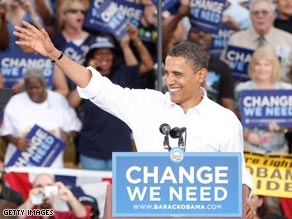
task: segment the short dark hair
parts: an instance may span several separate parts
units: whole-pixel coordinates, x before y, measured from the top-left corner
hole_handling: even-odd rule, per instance
[[[182,42],[170,49],[167,55],[169,56],[176,57],[182,57],[186,59],[186,63],[194,69],[194,71],[197,71],[203,68],[208,68],[208,65],[209,57],[208,53],[197,44],[192,42]]]

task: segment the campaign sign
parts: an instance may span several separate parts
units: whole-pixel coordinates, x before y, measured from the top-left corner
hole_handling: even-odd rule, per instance
[[[243,127],[258,127],[267,128],[271,122],[275,122],[281,127],[292,127],[292,90],[243,90],[241,93],[240,109],[241,113],[241,119]]]
[[[92,1],[91,6],[87,14],[84,26],[90,29],[110,33],[114,35],[117,40],[121,40],[127,32],[127,23],[130,23],[137,27],[138,27],[140,21],[143,15],[144,5],[120,0],[108,1],[100,0]]]
[[[190,14],[191,16],[190,20],[192,27],[193,27],[212,34],[217,34],[221,25],[223,12],[225,8],[225,4],[226,0],[191,0],[190,5]]]
[[[220,153],[216,152],[204,153],[185,153],[179,148],[174,148],[168,153],[164,152],[158,153],[139,152],[135,153],[131,152],[113,152],[113,182],[112,213],[113,217],[242,217],[242,198],[241,153]]]
[[[248,75],[248,67],[249,63],[251,60],[252,55],[254,51],[255,50],[248,49],[232,46],[228,46],[226,50],[225,59],[231,64],[232,74],[233,72],[233,77],[235,81],[245,81],[250,80],[249,76]]]
[[[85,60],[85,58],[82,50],[81,47],[77,46],[72,42],[68,42],[63,49],[63,53],[68,57],[74,61],[80,64],[82,64]]]
[[[14,166],[18,167],[27,166],[42,166],[46,167],[50,166],[61,151],[63,151],[66,145],[65,143],[51,134],[47,131],[37,125],[35,125],[26,136],[27,139],[31,140],[30,147],[25,151],[17,150],[14,154],[9,161],[6,166]]]
[[[168,11],[172,14],[176,14],[179,7],[180,1],[178,0],[162,0],[162,11]],[[158,3],[157,0],[152,0],[153,4],[155,4],[157,7]]]
[[[222,23],[217,34],[212,34],[212,42],[211,46],[209,50],[210,54],[216,57],[220,57],[223,50],[227,47],[230,36],[234,33],[234,30],[226,24]]]
[[[49,59],[40,55],[32,54],[21,54],[1,52],[0,55],[0,69],[2,73],[4,79],[4,83],[5,87],[10,88],[12,88],[17,82],[23,78],[23,74],[25,73],[28,68],[37,68],[42,70],[44,74],[46,81],[46,85],[49,89],[53,87],[53,78],[54,66]]]

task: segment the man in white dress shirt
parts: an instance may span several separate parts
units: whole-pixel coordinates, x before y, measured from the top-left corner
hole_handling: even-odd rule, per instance
[[[201,86],[207,76],[208,58],[208,54],[196,44],[189,42],[185,42],[177,45],[169,51],[165,61],[164,72],[164,79],[169,92],[165,94],[154,90],[138,90],[125,88],[115,85],[92,67],[85,67],[74,62],[64,55],[58,50],[54,46],[45,30],[40,31],[26,22],[23,22],[24,27],[16,26],[15,35],[21,39],[15,44],[28,46],[34,49],[39,53],[49,58],[70,78],[78,85],[78,91],[80,96],[90,100],[99,107],[123,120],[132,130],[138,152],[156,152],[165,151],[162,143],[164,136],[159,132],[159,128],[162,123],[167,123],[172,127],[187,127],[186,152],[239,152],[243,154],[243,136],[241,123],[237,118],[234,113],[212,101],[207,97],[206,92]],[[255,213],[248,203],[249,191],[252,187],[252,182],[250,174],[246,171],[244,158],[242,161],[242,167],[243,173],[242,180],[244,195],[244,218],[253,218]],[[176,142],[170,142],[172,146]]]

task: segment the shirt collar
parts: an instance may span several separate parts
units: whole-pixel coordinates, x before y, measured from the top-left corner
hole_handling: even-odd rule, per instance
[[[203,97],[200,103],[197,105],[189,109],[188,112],[191,112],[196,109],[199,110],[202,108],[203,108],[204,102],[208,101],[206,100],[208,99],[206,90],[202,87],[200,87],[201,96]],[[175,103],[171,101],[169,92],[168,92],[165,94],[167,98],[166,107],[169,108],[173,107],[177,107],[181,108],[180,106]]]
[[[269,42],[271,38],[273,30],[274,30],[274,27],[272,27],[269,32],[265,35],[264,36],[264,37],[267,43],[268,42]],[[252,32],[252,36],[253,36],[252,38],[254,39],[252,39],[254,42],[258,42],[257,41],[260,36],[255,30],[253,27]]]

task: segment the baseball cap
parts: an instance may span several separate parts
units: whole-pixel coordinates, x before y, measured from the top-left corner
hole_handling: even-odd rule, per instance
[[[89,50],[92,51],[90,50],[103,48],[110,49],[115,49],[115,47],[113,41],[108,37],[102,36],[100,36],[96,38],[96,42],[91,45]]]

